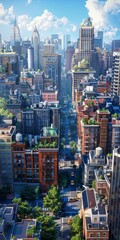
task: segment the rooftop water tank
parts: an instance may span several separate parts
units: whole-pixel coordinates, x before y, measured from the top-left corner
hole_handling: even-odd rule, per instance
[[[96,150],[96,155],[99,156],[103,153],[103,151],[101,147],[97,147]]]
[[[16,136],[16,141],[18,142],[22,142],[23,138],[21,133],[17,133]]]

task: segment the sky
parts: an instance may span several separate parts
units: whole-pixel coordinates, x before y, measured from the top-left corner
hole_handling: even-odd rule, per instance
[[[93,23],[95,30],[95,36],[98,30],[104,31],[104,42],[108,43],[115,39],[120,39],[120,0],[2,0],[0,3],[0,33],[3,40],[10,40],[11,36],[13,32],[13,23],[16,16],[18,25],[20,29],[22,40],[31,39],[32,34],[35,24],[40,34],[40,39],[43,40],[48,37],[49,39],[52,33],[57,33],[61,36],[63,34],[70,34],[71,38],[71,41],[76,41],[79,37],[79,28],[83,20],[90,17]]]

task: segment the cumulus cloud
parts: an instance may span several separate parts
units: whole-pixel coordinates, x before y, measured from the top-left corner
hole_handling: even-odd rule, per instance
[[[107,0],[104,5],[104,9],[106,12],[110,12],[114,14],[118,13],[120,10],[120,0]]]
[[[44,31],[52,30],[53,28],[57,30],[56,31],[60,32],[62,28],[63,29],[66,28],[70,33],[70,31],[74,32],[78,30],[77,29],[76,25],[70,23],[68,19],[67,18],[63,16],[64,17],[59,18],[56,16],[51,12],[46,9],[43,12],[43,14],[39,16],[37,16],[33,19],[32,19],[27,15],[22,15],[18,17],[18,24],[21,30],[23,29],[27,29],[29,31],[33,31],[33,30],[36,24],[37,29],[42,32],[42,31],[46,32]]]
[[[65,17],[59,18],[54,15],[46,9],[45,9],[42,15],[40,16],[35,17],[33,20],[31,20],[30,24],[29,22],[28,30],[32,31],[34,26],[36,25],[39,30],[42,30],[47,31],[49,29],[55,27],[53,28],[58,28],[64,26],[68,24],[68,19]]]
[[[107,42],[107,38],[109,41],[113,40],[113,39],[116,34],[118,30],[119,32],[119,29],[117,28],[112,28],[111,26],[110,30],[106,31],[104,34],[104,36]]]
[[[117,28],[113,28],[113,27],[110,23],[110,14],[113,15],[113,13],[116,17],[117,15],[120,11],[120,0],[108,0],[104,1],[94,0],[87,0],[85,5],[88,11],[88,14],[91,18],[96,31],[101,30],[102,30],[106,33],[104,35],[105,37],[110,39],[110,38],[114,37],[118,30]]]
[[[13,22],[15,14],[14,15],[14,11],[13,6],[12,6],[7,9],[6,10],[1,2],[0,5],[0,23],[3,24],[9,24]]]
[[[27,29],[29,26],[29,22],[30,24],[31,18],[27,15],[20,15],[19,17],[18,15],[17,21],[20,29],[22,30],[23,29]]]
[[[86,3],[86,7],[88,10],[88,15],[92,18],[93,22],[94,25],[97,30],[101,29],[103,30],[107,24],[107,15],[105,11],[104,10],[104,3],[99,1],[100,0],[87,0]]]

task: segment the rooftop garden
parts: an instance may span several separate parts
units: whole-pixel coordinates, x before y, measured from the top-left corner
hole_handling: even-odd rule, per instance
[[[0,116],[5,117],[12,118],[13,116],[13,114],[9,112],[7,108],[6,109],[7,102],[5,98],[0,97]]]
[[[108,110],[109,109],[101,108],[103,109],[98,109],[99,112],[106,112],[107,114]]]
[[[112,118],[119,118],[120,116],[120,114],[114,113],[113,115],[112,113]]]
[[[40,141],[39,144],[35,144],[33,148],[31,149],[36,150],[38,150],[40,148],[57,148],[58,146],[58,145],[57,141],[52,141],[50,142],[46,140],[42,141]]]
[[[84,125],[98,125],[98,122],[92,118],[91,118],[88,120],[84,118],[82,118],[82,121]]]
[[[74,70],[79,72],[82,71],[88,72],[92,70],[92,69],[89,64],[87,60],[85,59],[82,60],[82,61],[78,63],[78,66],[77,63],[74,67]]]

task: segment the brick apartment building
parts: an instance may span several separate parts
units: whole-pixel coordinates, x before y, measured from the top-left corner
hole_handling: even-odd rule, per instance
[[[25,184],[35,185],[39,185],[42,191],[47,191],[48,188],[53,184],[57,185],[58,183],[58,147],[59,145],[58,140],[58,136],[56,131],[52,126],[43,129],[43,133],[40,135],[40,139],[31,137],[23,141],[22,136],[23,135],[18,134],[17,137],[17,142],[13,143],[12,146],[12,160],[13,172],[14,190],[20,191]]]

